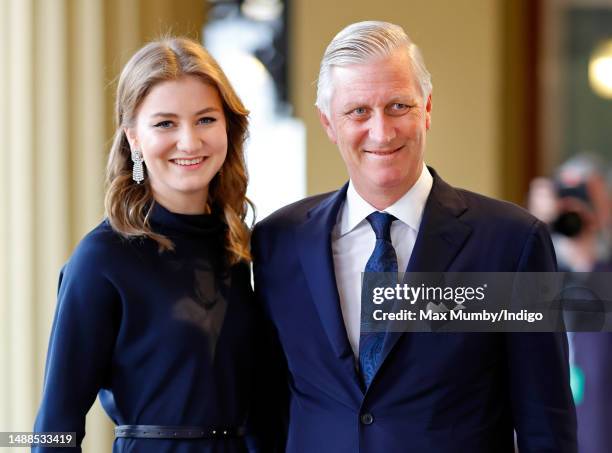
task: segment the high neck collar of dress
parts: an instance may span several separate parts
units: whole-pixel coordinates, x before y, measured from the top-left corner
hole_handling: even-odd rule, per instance
[[[219,215],[213,212],[212,214],[183,214],[173,213],[158,203],[154,202],[150,217],[150,221],[153,226],[159,226],[163,228],[161,229],[174,231],[179,233],[200,234],[205,235],[216,234],[223,230],[224,226]]]

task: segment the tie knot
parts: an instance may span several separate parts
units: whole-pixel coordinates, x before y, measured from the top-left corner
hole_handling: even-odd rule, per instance
[[[366,217],[366,219],[370,224],[375,233],[377,240],[385,240],[391,242],[390,232],[390,228],[393,221],[398,220],[392,215],[387,213],[381,212],[375,212]]]

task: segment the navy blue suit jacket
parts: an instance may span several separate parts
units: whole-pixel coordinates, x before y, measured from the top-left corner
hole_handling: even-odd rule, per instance
[[[335,279],[330,237],[346,194],[346,186],[337,192],[311,197],[283,208],[257,225],[253,237],[256,295],[268,312],[285,363],[289,386],[287,453],[397,453],[430,451],[437,453],[513,453],[516,429],[520,452],[577,452],[575,412],[569,386],[566,334],[546,333],[387,333],[382,362],[368,391],[362,390],[343,321]],[[407,271],[555,271],[556,263],[546,226],[516,206],[448,186],[433,170],[434,181]]]

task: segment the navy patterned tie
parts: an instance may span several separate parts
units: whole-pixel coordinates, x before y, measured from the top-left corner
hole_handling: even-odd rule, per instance
[[[365,273],[374,272],[379,273],[383,272],[398,273],[398,266],[396,253],[391,241],[390,233],[391,223],[397,219],[390,214],[379,212],[374,212],[366,218],[374,231],[376,236],[375,248],[368,261],[365,268]],[[360,336],[359,351],[359,365],[361,374],[366,388],[369,386],[380,363],[382,353],[382,349],[385,333],[383,332],[361,332]],[[366,303],[371,305],[371,292],[365,283],[362,292],[362,304]]]

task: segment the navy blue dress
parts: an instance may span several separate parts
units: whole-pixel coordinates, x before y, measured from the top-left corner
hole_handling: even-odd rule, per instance
[[[35,431],[76,431],[79,445],[84,436],[85,416],[98,394],[105,410],[117,425],[127,424],[220,427],[244,426],[251,397],[257,343],[256,314],[252,301],[249,267],[244,263],[229,268],[222,262],[225,226],[216,215],[182,215],[171,213],[156,203],[150,219],[152,229],[169,237],[175,243],[175,250],[159,253],[157,242],[147,239],[124,240],[104,221],[83,239],[61,273],[58,302],[49,345],[42,402],[35,422]],[[114,444],[113,452],[220,452],[248,452],[244,438],[220,440],[172,440],[117,438]],[[61,450],[37,448],[39,452]]]

